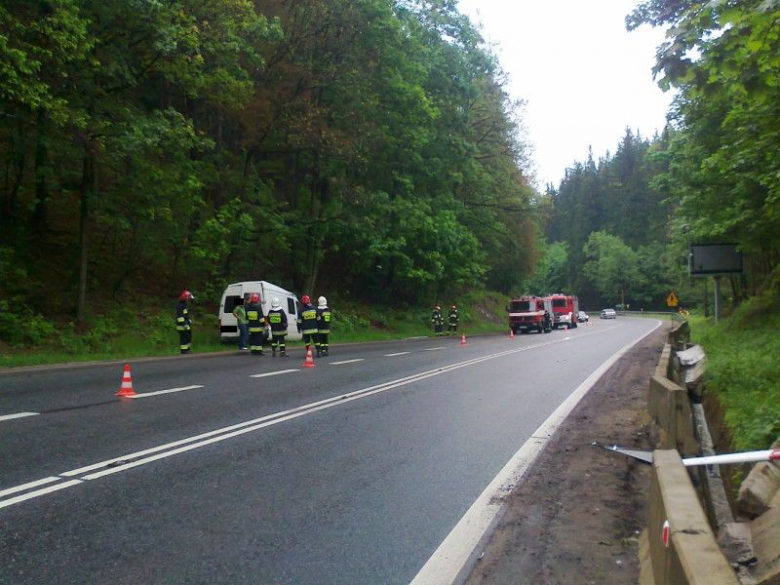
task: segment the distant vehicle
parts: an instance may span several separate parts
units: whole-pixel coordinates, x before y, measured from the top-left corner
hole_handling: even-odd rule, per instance
[[[511,299],[507,307],[510,329],[515,333],[526,333],[534,330],[542,334],[544,327],[544,313],[546,309],[552,318],[553,314],[551,303],[548,299],[535,296],[524,296]]]
[[[603,319],[615,319],[617,315],[616,311],[613,309],[605,309],[601,311],[600,318]]]
[[[561,327],[572,328],[577,327],[577,316],[579,312],[578,297],[571,295],[565,295],[561,293],[557,293],[549,296],[545,299],[551,302],[553,313],[553,327]]]
[[[302,340],[302,335],[297,330],[297,320],[299,309],[299,303],[297,297],[292,293],[274,284],[264,281],[249,281],[229,284],[223,293],[219,311],[219,330],[220,340],[224,342],[236,340],[238,336],[237,320],[232,314],[235,307],[244,303],[245,294],[257,293],[260,295],[263,314],[268,315],[273,297],[278,297],[284,310],[287,314],[288,320],[287,341]]]
[[[589,320],[589,316],[586,312],[582,310],[578,312],[578,319],[577,317],[578,322],[588,322]]]

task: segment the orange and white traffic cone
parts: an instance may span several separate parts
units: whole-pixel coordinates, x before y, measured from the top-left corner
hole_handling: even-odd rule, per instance
[[[462,335],[462,336],[460,344],[464,348],[467,344],[465,333],[465,331]]]
[[[510,340],[514,340],[515,338],[514,328],[510,328],[510,337],[509,335]]]
[[[313,359],[311,346],[310,345],[307,349],[306,357],[304,362],[303,367],[307,368],[311,368],[315,367],[315,365]]]
[[[132,382],[129,364],[125,364],[123,377],[120,390],[114,395],[127,397],[137,395],[133,387]]]

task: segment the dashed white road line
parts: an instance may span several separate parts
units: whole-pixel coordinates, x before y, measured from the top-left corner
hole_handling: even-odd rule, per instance
[[[408,376],[316,402],[297,407],[169,443],[104,461],[0,491],[0,497],[20,492],[68,478],[75,478],[48,487],[28,492],[12,498],[0,499],[0,508],[6,507],[109,475],[122,472],[138,466],[202,447],[320,411],[341,405],[412,383],[498,358],[541,347],[558,343],[565,340],[561,339],[491,354]],[[364,360],[360,359],[334,363],[351,363]],[[173,389],[170,391],[180,391],[183,389]]]
[[[330,363],[330,365],[336,366],[337,365],[342,365],[359,362],[366,361],[363,359],[353,359],[351,360],[347,360],[335,362]]]
[[[180,392],[194,389],[203,388],[203,385],[193,385],[189,386],[170,389],[146,393],[139,393],[132,395],[126,397],[128,398],[137,399],[144,398],[161,395]]]
[[[446,349],[443,347],[435,347],[433,348],[426,348],[425,351],[433,351]]]
[[[36,412],[22,412],[8,415],[0,415],[0,421],[10,420],[15,419],[36,416],[40,414]]]
[[[411,353],[412,352],[406,351],[404,352],[393,353],[389,354],[385,354],[384,357],[394,357],[398,356],[407,355]]]
[[[288,369],[284,370],[252,375],[249,377],[254,378],[259,378],[279,375],[296,372],[301,371],[298,369]]]

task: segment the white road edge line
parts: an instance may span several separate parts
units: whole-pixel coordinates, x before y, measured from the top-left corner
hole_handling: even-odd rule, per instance
[[[279,375],[296,372],[301,371],[298,369],[289,369],[285,370],[271,372],[260,374],[250,375],[250,378],[259,378]]]
[[[479,549],[485,545],[505,510],[505,499],[513,491],[561,424],[586,394],[613,364],[638,343],[662,325],[659,320],[655,327],[615,353],[589,376],[548,418],[521,447],[485,489],[413,579],[409,585],[451,585],[463,583],[469,576],[478,556]],[[538,439],[540,435],[547,439]]]
[[[139,393],[132,395],[126,397],[128,398],[135,399],[144,398],[166,394],[180,392],[194,389],[203,388],[203,385],[193,385],[189,386],[170,389],[146,393]]]
[[[40,414],[36,412],[22,412],[8,415],[0,415],[0,421],[10,420],[15,419],[36,416]]]
[[[356,359],[340,361],[336,362],[331,362],[330,365],[334,366],[338,365],[342,365],[359,362],[365,361],[364,359],[360,358],[361,359]]]
[[[386,354],[382,357],[394,357],[398,356],[407,355],[411,353],[412,352],[406,351],[402,352],[388,354]]]

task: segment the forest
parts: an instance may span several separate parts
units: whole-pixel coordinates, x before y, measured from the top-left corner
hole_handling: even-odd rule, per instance
[[[780,95],[780,0],[703,2],[662,0],[642,1],[626,19],[626,27],[657,26],[668,30],[653,72],[661,86],[677,91],[668,126],[661,134],[646,138],[628,128],[613,152],[575,164],[557,186],[535,189],[530,147],[523,132],[523,103],[508,95],[506,75],[477,27],[458,11],[456,0],[130,0],[106,3],[94,0],[1,0],[0,5],[0,339],[6,339],[19,318],[65,318],[84,326],[113,304],[152,298],[167,308],[183,287],[214,303],[227,282],[263,278],[300,292],[324,291],[365,303],[399,308],[429,306],[433,299],[467,290],[490,290],[506,295],[566,291],[579,294],[588,307],[620,304],[657,309],[671,289],[690,307],[704,301],[701,284],[686,277],[687,245],[692,242],[737,242],[745,257],[746,277],[731,280],[728,292],[734,303],[778,283],[780,254]]]

